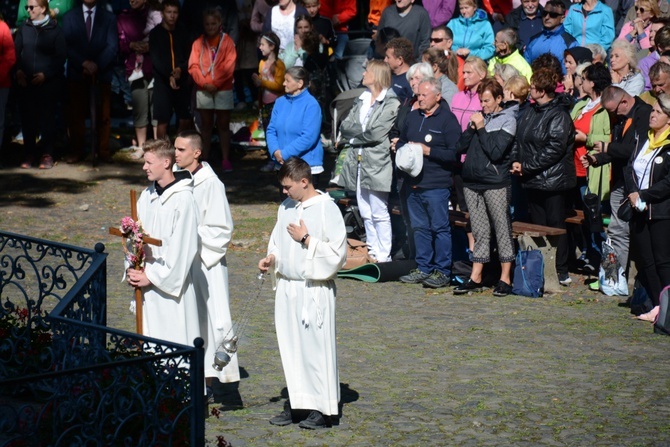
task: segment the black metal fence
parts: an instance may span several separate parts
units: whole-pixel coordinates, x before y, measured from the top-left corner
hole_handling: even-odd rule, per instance
[[[40,446],[204,446],[204,380],[202,339],[197,339],[193,348],[106,327],[106,256],[103,244],[96,244],[95,251],[4,232],[0,232],[0,447]]]

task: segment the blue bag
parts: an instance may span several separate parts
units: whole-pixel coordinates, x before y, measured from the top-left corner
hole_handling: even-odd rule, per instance
[[[544,286],[544,264],[541,250],[519,250],[516,259],[516,263],[514,273],[513,289],[512,294],[536,298],[537,297],[542,297]]]

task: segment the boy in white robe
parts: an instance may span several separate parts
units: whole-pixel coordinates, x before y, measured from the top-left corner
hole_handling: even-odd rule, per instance
[[[162,240],[162,247],[145,245],[146,259],[144,270],[127,269],[127,282],[134,287],[141,287],[143,294],[143,333],[148,336],[190,346],[200,334],[196,296],[191,274],[191,268],[198,249],[197,226],[197,208],[192,192],[194,183],[189,172],[173,173],[174,148],[168,141],[154,140],[145,143],[143,168],[152,184],[141,193],[137,206],[138,217],[149,236]]]
[[[207,162],[199,162],[202,151],[202,138],[198,132],[191,130],[179,132],[175,142],[175,151],[176,167],[191,172],[194,182],[193,194],[198,208],[198,217],[199,254],[193,264],[192,274],[198,299],[202,337],[205,342],[205,374],[210,402],[214,402],[214,391],[211,387],[213,379],[218,379],[222,383],[234,383],[240,381],[239,369],[237,355],[232,355],[229,364],[219,371],[213,367],[214,360],[217,349],[222,342],[233,337],[232,322],[229,306],[228,273],[225,255],[232,236],[233,222],[224,186]],[[239,395],[235,386],[236,401],[227,404],[240,404]]]
[[[337,415],[340,393],[336,346],[335,312],[336,292],[334,278],[346,260],[346,232],[341,212],[329,196],[313,188],[310,165],[295,156],[284,163],[278,173],[283,192],[289,196],[279,207],[278,218],[270,239],[267,256],[259,261],[259,269],[263,272],[270,270],[276,280],[275,325],[289,396],[282,413],[269,420],[272,425],[287,425],[293,422],[292,410],[310,410],[308,417],[299,423],[300,428],[315,429],[330,426],[330,416]]]

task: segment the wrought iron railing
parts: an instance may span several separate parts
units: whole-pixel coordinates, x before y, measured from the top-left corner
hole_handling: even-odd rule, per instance
[[[106,327],[106,256],[103,244],[97,244],[94,251],[8,233],[0,232],[0,447],[39,446],[204,446],[204,377],[202,340],[197,339],[193,348]]]

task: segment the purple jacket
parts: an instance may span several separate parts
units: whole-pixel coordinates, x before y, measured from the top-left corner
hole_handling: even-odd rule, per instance
[[[659,61],[660,57],[657,51],[653,51],[648,55],[640,60],[638,63],[638,68],[643,75],[645,80],[645,92],[652,89],[651,82],[649,76],[649,72],[652,65]]]
[[[423,0],[423,6],[428,12],[430,17],[431,25],[433,28],[438,26],[445,25],[452,17],[454,13],[456,2],[455,0]]]
[[[124,58],[126,76],[129,76],[135,68],[137,54],[129,48],[131,43],[146,40],[148,43],[148,31],[150,31],[147,26],[148,21],[153,22],[154,26],[161,22],[160,13],[145,7],[140,10],[130,9],[125,10],[120,13],[117,19],[118,34],[119,40],[119,52]],[[149,52],[143,54],[143,58],[142,70],[145,78],[152,79],[152,66]]]

